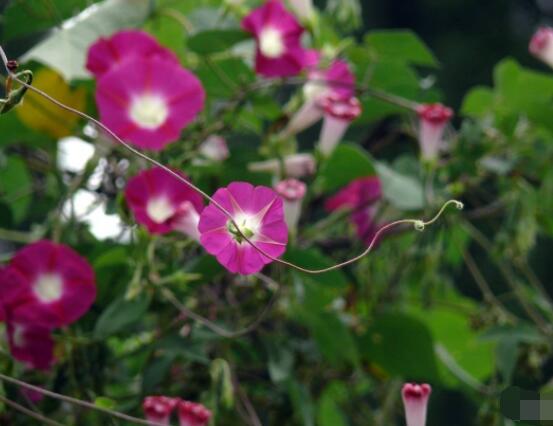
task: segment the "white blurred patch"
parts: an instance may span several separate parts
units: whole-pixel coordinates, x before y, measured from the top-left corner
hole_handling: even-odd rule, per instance
[[[129,242],[131,234],[130,229],[123,223],[118,215],[114,214],[106,214],[106,202],[103,197],[90,191],[84,189],[80,189],[75,193],[71,199],[65,202],[62,212],[64,219],[75,218],[79,221],[88,224],[90,232],[99,240],[112,239],[118,242],[123,243]]]
[[[77,137],[70,136],[60,139],[58,142],[58,148],[57,165],[60,170],[76,173],[80,173],[84,170],[87,163],[94,155],[95,149],[93,145]]]

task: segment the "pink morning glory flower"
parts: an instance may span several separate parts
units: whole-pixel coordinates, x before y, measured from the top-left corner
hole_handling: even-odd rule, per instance
[[[284,132],[284,135],[292,136],[302,131],[318,122],[324,116],[324,110],[320,103],[325,97],[331,95],[336,98],[351,99],[355,93],[355,77],[349,66],[345,61],[338,59],[334,60],[328,68],[320,68],[321,58],[320,53],[314,50],[309,50],[307,54],[308,80],[303,89],[303,93],[305,102],[290,120]]]
[[[212,414],[210,411],[201,404],[182,400],[179,400],[177,407],[177,411],[179,419],[179,426],[206,426],[211,418]]]
[[[86,67],[96,78],[100,78],[104,74],[117,65],[130,58],[137,57],[147,58],[156,57],[178,64],[178,59],[174,53],[168,49],[161,46],[154,37],[143,31],[137,30],[122,30],[107,38],[102,37],[92,44],[88,52]]]
[[[4,293],[2,299],[5,311],[11,321],[47,327],[57,327],[70,324],[78,319],[88,311],[96,296],[96,288],[94,272],[88,262],[69,247],[44,240],[27,245],[14,256],[8,268],[8,275],[0,279],[0,292]]]
[[[288,229],[284,218],[283,201],[272,189],[262,186],[255,187],[249,183],[241,182],[233,182],[228,187],[217,190],[212,198],[229,212],[243,234],[260,248],[272,257],[278,257],[284,253],[288,238]],[[199,227],[201,244],[211,254],[229,271],[246,275],[256,273],[273,260],[261,254],[247,242],[243,238],[227,216],[211,203],[201,212]]]
[[[96,100],[99,110],[100,120],[120,137],[140,148],[159,152],[168,144],[177,140],[185,127],[192,122],[204,106],[205,92],[198,78],[178,64],[156,57],[149,58],[133,57],[125,61],[102,76],[97,83]]]
[[[27,367],[42,370],[49,370],[55,362],[54,353],[54,342],[51,336],[51,329],[43,326],[37,323],[21,322],[9,320],[7,324],[7,328],[8,340],[12,356],[17,360],[25,364]]]
[[[443,144],[443,136],[446,127],[453,115],[453,110],[441,104],[426,104],[420,105],[417,109],[417,113],[419,117],[419,141],[423,159],[430,160],[437,158]]]
[[[143,225],[153,234],[164,234],[176,230],[184,233],[194,239],[199,239],[198,228],[199,214],[203,209],[203,203],[201,195],[158,166],[147,170],[143,171],[129,180],[125,189],[125,199],[137,222]],[[185,174],[180,175],[186,178]]]
[[[354,97],[348,98],[344,98],[336,94],[329,94],[320,101],[321,106],[324,111],[324,120],[319,139],[318,147],[321,153],[326,156],[329,156],[342,139],[350,125],[362,112],[361,104],[358,99]]]
[[[431,392],[431,386],[427,384],[418,384],[406,383],[402,389],[402,398],[404,406],[407,426],[426,426],[426,421],[428,400]]]
[[[553,28],[549,27],[540,27],[533,36],[531,40],[529,45],[529,49],[530,53],[551,67],[553,67]]]
[[[382,198],[382,190],[379,178],[375,176],[371,176],[354,180],[344,188],[326,201],[325,206],[327,211],[332,212],[341,209],[351,209],[351,219],[355,226],[359,238],[364,241],[367,246],[371,243],[379,227],[375,221],[377,209],[376,203]]]
[[[284,207],[285,219],[290,231],[295,234],[301,214],[302,202],[306,192],[306,185],[302,182],[294,178],[290,178],[279,182],[275,186],[275,190],[279,196],[280,195],[284,202]]]
[[[171,415],[178,403],[178,399],[162,396],[147,396],[143,402],[143,409],[146,419],[154,423],[158,423],[168,425],[170,424]]]
[[[242,26],[244,30],[253,34],[257,41],[256,54],[256,72],[266,77],[279,77],[298,75],[305,66],[306,53],[301,44],[301,36],[304,30],[297,21],[293,14],[287,11],[280,0],[268,0],[264,5],[255,9],[243,19]]]
[[[297,153],[284,158],[282,162],[277,159],[272,159],[264,161],[251,163],[248,165],[248,169],[253,172],[264,172],[271,173],[275,175],[279,175],[283,174],[288,177],[299,178],[306,176],[313,175],[316,169],[316,162],[312,154],[305,153]],[[284,170],[281,170],[282,166]]]

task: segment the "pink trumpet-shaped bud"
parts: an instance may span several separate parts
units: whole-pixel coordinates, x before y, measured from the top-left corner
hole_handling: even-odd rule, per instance
[[[179,419],[179,426],[206,426],[211,418],[212,414],[208,409],[201,404],[182,400],[178,402],[177,408]]]
[[[306,192],[306,185],[302,182],[296,179],[291,178],[279,182],[275,187],[276,192],[281,196],[284,202],[284,207],[285,219],[289,229],[292,234],[296,232],[298,222],[301,215],[302,202]]]
[[[327,156],[331,154],[345,134],[351,122],[355,120],[360,115],[362,110],[361,105],[358,99],[354,97],[346,99],[340,97],[335,94],[330,94],[321,100],[321,105],[324,109],[325,113],[325,117],[319,141],[319,149],[321,153]]]
[[[303,153],[298,153],[285,157],[283,161],[283,165],[284,170],[281,170],[282,164],[278,159],[273,159],[265,161],[251,163],[248,165],[248,169],[253,172],[265,172],[277,175],[284,174],[289,177],[298,178],[315,174],[316,164],[315,159],[311,154]]]
[[[184,201],[176,208],[176,212],[172,223],[173,229],[182,233],[199,242],[200,235],[198,230],[198,226],[200,218],[198,211],[191,201]]]
[[[431,386],[427,384],[418,384],[406,383],[402,389],[402,398],[404,406],[407,426],[426,426],[427,407],[429,398],[431,391]]]
[[[322,119],[324,115],[324,111],[319,104],[318,99],[309,99],[300,108],[291,118],[283,132],[282,135],[286,137],[290,137],[295,135],[310,127]]]
[[[257,8],[244,18],[242,22],[242,28],[246,31],[252,33],[256,39],[257,44],[256,53],[256,72],[266,77],[280,77],[298,75],[305,66],[306,52],[301,45],[301,36],[304,30],[299,24],[293,14],[287,11],[280,0],[268,0],[265,4]]]
[[[143,409],[146,419],[154,423],[169,425],[172,412],[178,404],[178,399],[166,397],[167,396],[147,396],[143,402]]]
[[[223,137],[216,135],[211,135],[205,140],[201,143],[199,149],[199,153],[208,160],[215,162],[219,162],[223,161],[229,157],[229,150],[226,141]]]
[[[262,254],[245,240],[244,236],[273,258],[278,257],[284,253],[288,238],[288,229],[284,218],[283,201],[272,189],[262,186],[255,187],[247,182],[234,182],[225,188],[221,188],[214,193],[213,199],[227,210],[232,216],[234,223],[217,207],[212,202],[202,211],[198,228],[201,235],[200,242],[209,253],[215,256],[220,263],[231,272],[247,275],[259,272],[265,265],[273,261]]]
[[[453,110],[441,104],[435,104],[423,104],[418,106],[417,111],[420,120],[419,125],[419,142],[423,158],[429,160],[436,158],[443,145],[443,135],[446,127],[453,115]]]
[[[530,53],[551,67],[553,67],[553,28],[549,27],[541,27],[536,31],[531,40],[529,45],[529,49]]]

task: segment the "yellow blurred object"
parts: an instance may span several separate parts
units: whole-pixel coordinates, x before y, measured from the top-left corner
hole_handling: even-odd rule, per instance
[[[79,117],[71,113],[60,108],[32,91],[28,91],[24,98],[23,102],[15,110],[20,120],[28,127],[39,132],[45,133],[55,138],[59,138],[70,135],[73,128],[79,119]],[[82,88],[72,90],[62,77],[53,70],[44,68],[34,74],[34,79],[33,86],[41,89],[66,105],[70,106],[79,110],[83,110],[85,106],[86,96],[86,91]]]

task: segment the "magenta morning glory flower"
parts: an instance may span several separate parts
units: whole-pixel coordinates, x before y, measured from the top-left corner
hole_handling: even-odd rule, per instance
[[[8,340],[11,354],[17,360],[25,364],[27,367],[42,370],[47,370],[51,368],[55,361],[54,354],[54,342],[51,336],[51,329],[40,325],[26,322],[14,322],[10,320],[7,324],[7,328]]]
[[[531,40],[529,45],[529,49],[530,53],[551,67],[553,67],[553,28],[549,27],[541,27],[536,31]]]
[[[198,228],[199,214],[203,209],[203,203],[201,195],[160,167],[155,167],[148,170],[143,171],[129,180],[125,190],[125,198],[137,222],[143,225],[153,234],[164,234],[176,230],[184,233],[194,239],[199,239]],[[182,177],[186,178],[185,174],[179,173]]]
[[[180,400],[177,406],[177,411],[179,419],[179,426],[206,426],[208,423],[212,415],[211,411],[210,411],[201,404],[188,401]]]
[[[287,11],[280,0],[268,0],[264,5],[255,9],[243,19],[242,24],[243,29],[253,34],[257,41],[256,54],[256,72],[266,77],[277,77],[298,75],[305,66],[306,53],[301,44],[301,36],[304,30],[297,21],[293,14]]]
[[[260,248],[273,257],[278,257],[284,253],[288,238],[288,229],[284,218],[283,201],[272,189],[262,186],[255,187],[249,183],[241,182],[233,182],[228,187],[217,190],[212,198],[229,212],[243,234]],[[244,240],[227,216],[211,203],[201,212],[199,227],[201,244],[210,254],[214,255],[221,264],[233,273],[250,274],[258,272],[272,260],[261,254],[257,250]]]
[[[429,160],[436,158],[443,145],[443,135],[446,127],[453,115],[453,110],[441,104],[435,104],[426,104],[420,105],[417,109],[417,113],[419,117],[419,142],[423,158]]]
[[[96,100],[101,121],[120,137],[140,148],[155,151],[161,150],[168,144],[177,140],[182,130],[194,119],[204,106],[205,92],[199,80],[190,72],[179,65],[157,57],[148,58],[134,57],[125,61],[102,76],[97,83]]]
[[[179,62],[175,54],[170,50],[161,46],[154,37],[143,31],[137,30],[122,30],[107,38],[102,37],[95,42],[89,49],[87,57],[86,67],[96,78],[100,78],[104,74],[114,67],[130,58],[137,57],[147,58],[156,57],[178,64]]]
[[[178,403],[178,399],[164,396],[147,396],[143,402],[143,409],[146,419],[154,423],[158,423],[168,425],[170,424],[171,415]]]
[[[431,386],[427,384],[418,384],[406,383],[402,389],[402,398],[404,406],[407,426],[426,426],[426,421],[428,400],[431,392]]]
[[[16,254],[11,261],[7,272],[0,280],[0,290],[5,313],[10,321],[21,322],[48,327],[57,327],[70,324],[86,313],[96,298],[96,289],[94,272],[88,262],[69,247],[44,240],[27,245]]]
[[[332,212],[341,209],[351,209],[351,219],[355,226],[359,238],[364,241],[366,245],[370,244],[379,228],[375,221],[377,209],[376,203],[382,198],[382,190],[379,178],[375,176],[371,176],[354,180],[344,188],[326,201],[325,206],[327,211]]]
[[[361,114],[362,110],[361,105],[358,99],[354,97],[348,98],[344,98],[336,94],[328,94],[319,102],[324,111],[324,120],[319,139],[318,147],[321,153],[326,156],[329,156],[342,139],[351,123]]]

